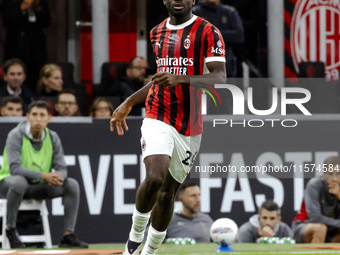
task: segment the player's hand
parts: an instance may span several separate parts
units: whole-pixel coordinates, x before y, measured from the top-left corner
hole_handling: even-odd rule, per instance
[[[42,174],[41,178],[48,182],[49,185],[55,185],[59,186],[63,184],[63,180],[61,176],[60,172],[56,172],[52,173],[42,173]]]
[[[178,76],[165,72],[163,73],[156,73],[156,74],[152,76],[152,80],[154,83],[155,84],[159,84],[159,86],[164,87],[162,88],[169,87],[173,87],[178,85],[179,84],[179,80]]]
[[[118,135],[124,135],[124,131],[123,126],[127,132],[128,131],[128,127],[126,123],[126,118],[130,112],[132,108],[132,107],[127,104],[125,100],[120,106],[116,108],[112,115],[112,117],[110,121],[110,131],[113,132],[114,130],[114,126],[116,126],[116,128]]]
[[[275,234],[272,228],[268,226],[263,227],[262,229],[260,228],[258,228],[258,232],[259,236],[264,237],[274,237],[274,233]]]
[[[337,180],[335,179],[331,179],[327,180],[329,191],[330,193],[336,195],[339,199],[340,197],[340,186]]]

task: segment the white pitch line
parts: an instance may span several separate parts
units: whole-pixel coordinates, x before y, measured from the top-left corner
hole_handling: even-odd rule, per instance
[[[273,251],[249,252],[231,252],[230,254],[234,255],[239,254],[340,254],[340,250],[311,250],[313,251],[308,250],[308,251]],[[188,255],[205,255],[212,254],[210,255],[215,255],[218,253],[189,253]],[[173,253],[172,255],[174,255]]]

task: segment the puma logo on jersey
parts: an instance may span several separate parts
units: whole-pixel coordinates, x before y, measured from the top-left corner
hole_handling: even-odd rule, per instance
[[[161,48],[161,43],[162,41],[154,43],[160,48]]]

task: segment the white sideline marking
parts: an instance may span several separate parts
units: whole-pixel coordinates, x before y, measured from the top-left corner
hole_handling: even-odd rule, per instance
[[[316,250],[311,251],[307,249],[305,250],[307,251],[269,251],[255,252],[257,251],[251,252],[234,252],[230,253],[233,255],[240,254],[280,254],[340,254],[340,250]],[[210,254],[212,255],[216,255],[216,253],[190,253],[187,255],[202,255],[202,254],[206,255]]]
[[[70,252],[70,250],[38,250],[36,251],[20,252],[20,254],[33,254],[31,253],[38,254],[64,254]]]

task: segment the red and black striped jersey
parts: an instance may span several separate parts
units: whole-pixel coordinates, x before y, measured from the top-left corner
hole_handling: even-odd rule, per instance
[[[219,30],[210,23],[199,17],[194,15],[190,20],[180,25],[171,25],[168,18],[151,30],[150,35],[151,42],[156,59],[157,67],[157,72],[168,72],[175,75],[202,75],[204,71],[205,63],[214,61],[225,62],[225,50],[223,38]],[[178,132],[184,135],[189,136],[197,135],[203,133],[203,123],[201,111],[201,89],[194,87],[178,85],[170,88],[162,88],[157,84],[153,84],[150,89],[146,101],[146,117],[159,120],[175,127]]]

